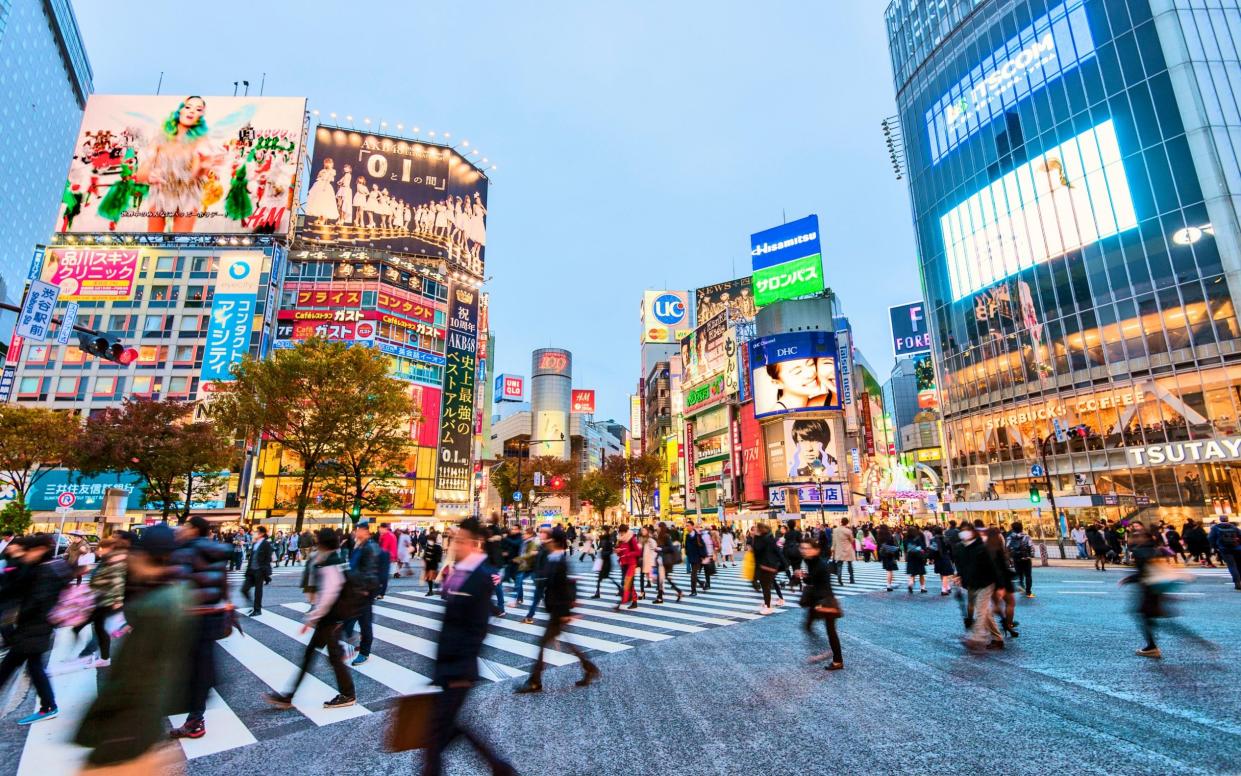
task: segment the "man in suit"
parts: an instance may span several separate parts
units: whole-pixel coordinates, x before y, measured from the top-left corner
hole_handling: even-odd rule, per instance
[[[477,734],[459,724],[458,716],[470,690],[478,678],[478,661],[492,611],[491,600],[499,579],[498,570],[488,565],[484,544],[487,533],[476,518],[468,518],[460,522],[450,544],[453,568],[443,586],[445,606],[432,682],[443,689],[436,696],[430,719],[431,742],[425,753],[423,776],[439,776],[442,769],[442,752],[459,735],[464,737],[488,763],[493,774],[499,776],[516,775],[516,770],[489,747]]]
[[[255,531],[255,538],[246,570],[241,592],[246,599],[252,601],[252,609],[248,616],[256,616],[262,613],[263,586],[271,581],[273,550],[265,527],[259,525]]]
[[[706,547],[701,534],[692,520],[687,520],[684,547],[685,558],[690,566],[691,580],[691,596],[696,596],[699,584],[699,578],[706,555]],[[709,580],[704,580],[703,589],[709,591]]]
[[[516,694],[539,693],[542,689],[541,679],[544,668],[544,652],[548,645],[560,638],[565,626],[571,622],[573,609],[576,604],[576,583],[570,579],[569,574],[566,549],[567,545],[565,533],[558,527],[542,534],[548,550],[546,561],[539,572],[540,582],[544,589],[546,606],[549,616],[547,626],[539,642],[539,651],[536,664],[525,684],[516,690]],[[600,670],[577,646],[569,642],[562,642],[578,659],[583,669],[583,677],[576,682],[576,686],[586,687],[600,675]]]

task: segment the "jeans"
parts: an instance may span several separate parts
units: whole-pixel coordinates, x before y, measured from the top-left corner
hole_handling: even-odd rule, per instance
[[[1082,542],[1076,543],[1077,549],[1077,559],[1087,559],[1087,547],[1086,543]]]
[[[1224,550],[1219,552],[1230,573],[1235,587],[1241,590],[1241,553]]]
[[[843,585],[843,574],[844,568],[847,564],[849,576],[849,583],[854,585],[855,581],[853,561],[836,561],[835,564],[836,575],[838,583]]]
[[[311,638],[305,649],[299,669],[287,694],[290,698],[295,694],[304,676],[308,673],[318,650],[325,647],[336,680],[339,693],[347,697],[355,697],[355,690],[351,672],[345,665],[343,649],[336,635],[342,624],[338,622],[326,623],[322,621],[316,625]]]
[[[26,652],[11,648],[0,663],[0,689],[5,686],[14,673],[24,664],[32,684],[35,688],[40,701],[40,712],[57,707],[51,683],[47,675],[43,664],[44,652]]]
[[[1014,559],[1014,566],[1017,580],[1028,596],[1032,591],[1032,559],[1026,558],[1024,559]]]
[[[347,620],[344,624],[343,631],[346,638],[352,637],[355,624],[359,626],[360,634],[360,640],[358,651],[362,656],[369,656],[373,643],[373,602],[368,599],[362,606],[357,617]]]
[[[516,603],[521,605],[524,601],[524,582],[527,577],[532,575],[531,573],[518,570],[512,574],[511,580],[516,590]]]
[[[471,730],[458,724],[458,716],[470,690],[470,686],[450,686],[444,687],[442,692],[435,694],[435,700],[430,717],[431,741],[424,754],[423,776],[439,776],[442,771],[442,752],[459,736],[464,737],[479,753],[493,771],[504,772],[512,767]]]
[[[539,604],[543,598],[545,585],[536,580],[534,586],[534,591],[531,605],[526,616],[527,619],[533,619]]]

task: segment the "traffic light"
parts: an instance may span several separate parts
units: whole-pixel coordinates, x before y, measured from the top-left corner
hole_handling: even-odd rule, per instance
[[[1041,495],[1039,490],[1037,486],[1031,486],[1029,491],[1030,501],[1033,504],[1037,504],[1041,503]]]
[[[562,476],[553,476],[550,482],[550,486],[553,491],[559,491],[564,490],[565,482]]]
[[[86,354],[91,355],[126,366],[132,363],[137,359],[139,354],[136,349],[124,345],[118,336],[106,333],[89,334],[82,332],[77,332],[79,347]]]
[[[362,512],[362,508],[360,503],[355,503],[351,509],[351,516],[354,522],[356,522],[361,518]]]

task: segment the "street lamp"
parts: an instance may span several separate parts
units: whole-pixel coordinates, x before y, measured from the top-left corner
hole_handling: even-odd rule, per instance
[[[823,494],[823,485],[826,468],[821,459],[816,459],[809,464],[812,472],[812,478],[816,485],[821,526],[825,526],[825,517],[824,512],[825,508]]]

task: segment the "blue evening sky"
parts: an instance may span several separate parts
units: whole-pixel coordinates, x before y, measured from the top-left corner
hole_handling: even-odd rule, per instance
[[[253,95],[266,72],[266,94],[308,96],[311,109],[410,126],[467,139],[497,165],[490,193],[487,256],[498,371],[528,375],[532,348],[558,345],[574,352],[574,386],[599,390],[599,417],[628,421],[628,398],[639,376],[639,304],[643,288],[689,289],[748,273],[748,234],[811,213],[820,214],[826,279],[841,297],[863,353],[885,380],[892,361],[886,308],[920,297],[906,189],[891,171],[878,122],[895,111],[883,24],[884,0],[590,2],[586,0],[436,3],[407,0],[218,0],[199,4],[138,0],[122,4],[78,0],[75,5],[100,93],[153,93],[163,70],[163,93],[233,94],[233,81],[249,79]]]

